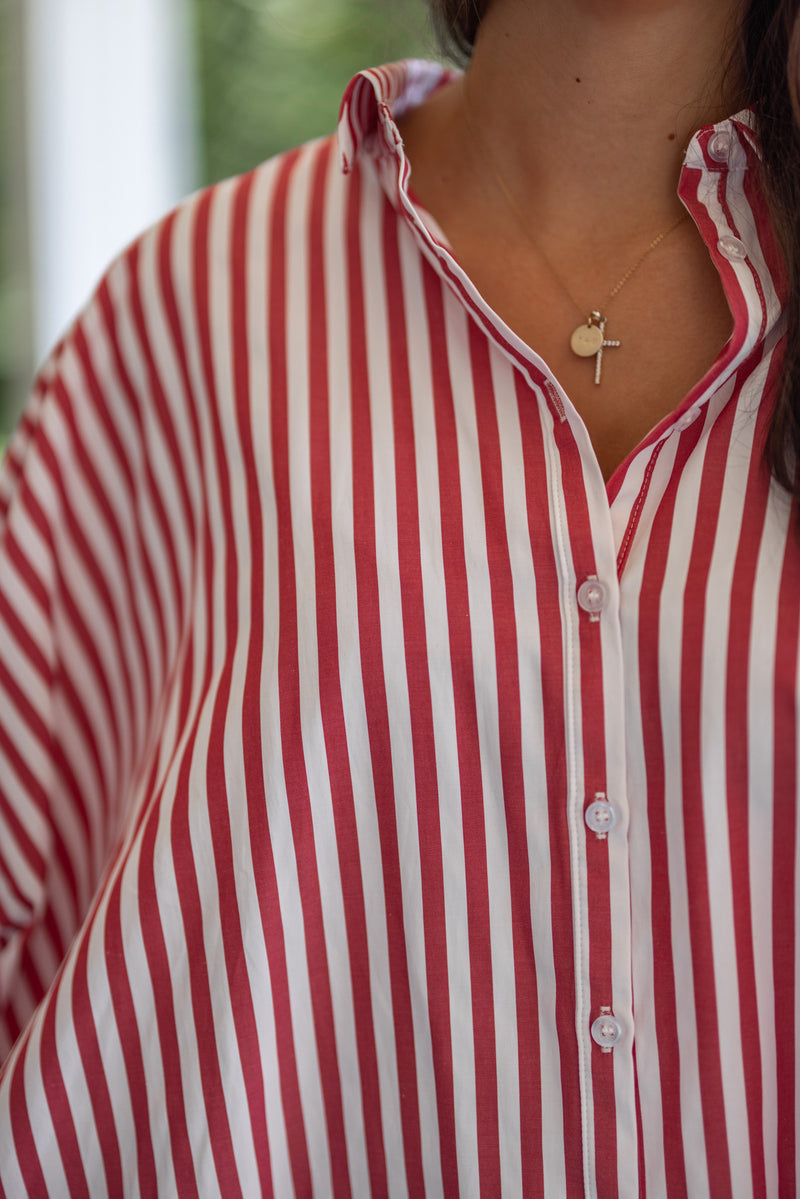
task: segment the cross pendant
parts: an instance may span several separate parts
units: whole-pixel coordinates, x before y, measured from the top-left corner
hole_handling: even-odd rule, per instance
[[[606,319],[599,310],[592,310],[585,324],[581,324],[574,330],[570,339],[570,347],[573,353],[582,358],[595,357],[596,361],[594,383],[599,386],[601,379],[603,352],[605,348],[618,347],[622,344],[619,340],[613,340],[605,338]]]
[[[595,385],[599,385],[601,380],[603,353],[605,348],[619,347],[622,343],[618,340],[610,340],[605,338],[605,334],[606,320],[597,313],[591,314],[596,320],[597,327],[602,338],[596,354],[596,360],[594,380]]]

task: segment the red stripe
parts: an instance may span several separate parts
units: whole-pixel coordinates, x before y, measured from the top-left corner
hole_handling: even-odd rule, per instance
[[[128,609],[119,611],[104,571],[86,537],[77,517],[62,493],[62,509],[68,516],[66,523],[72,535],[71,547],[83,561],[95,585],[96,596],[104,609],[113,634],[116,653],[114,680],[122,683],[123,695],[119,697],[120,723],[127,733],[126,739],[117,745],[117,757],[121,764],[134,758],[142,742],[142,713],[135,701],[133,683],[128,665],[127,647],[123,639],[121,619],[128,616]],[[74,458],[82,479],[94,498],[94,518],[98,523],[102,519],[105,529],[117,546],[121,571],[127,596],[136,595],[129,567],[129,555],[112,509],[96,475],[93,465],[83,446],[80,432],[76,424],[71,395],[63,388],[57,386],[57,393],[65,422],[71,433]],[[116,813],[114,799],[122,793],[124,780],[121,771],[108,790],[103,810],[104,823],[96,833],[106,844]],[[140,624],[137,617],[133,621],[138,661],[144,669],[147,690],[144,712],[152,710],[149,700],[150,685],[146,651]],[[118,726],[111,706],[110,713],[116,730]],[[136,611],[136,605],[131,603],[131,610]]]
[[[0,1082],[2,1078],[2,1067],[8,1056],[14,1044],[22,1032],[23,1024],[17,1017],[15,1007],[20,998],[19,993],[20,988],[17,986],[17,994],[11,998],[10,1002],[0,1014]],[[25,1019],[29,1018],[29,1009],[25,1005]]]
[[[28,591],[33,602],[38,605],[48,622],[52,622],[52,602],[48,587],[31,564],[23,547],[19,543],[14,532],[9,529],[4,536],[3,553]],[[26,488],[20,498],[20,507],[31,520],[45,543],[49,546],[51,541],[49,529],[45,517],[30,490]]]
[[[27,1024],[31,1013],[43,999],[67,947],[64,948],[61,954],[54,952],[51,956],[51,967],[44,983],[39,960],[34,962],[32,954],[27,953],[23,954],[18,984],[18,989],[24,994],[25,1004],[21,1031]],[[45,932],[49,933],[53,920],[52,911],[47,911]],[[33,932],[25,946],[27,950],[34,938]],[[41,934],[42,925],[35,928],[35,934]]]
[[[90,1192],[83,1164],[67,1087],[60,1066],[56,1034],[56,1002],[52,998],[45,1010],[41,1026],[41,1048],[38,1056],[41,1070],[42,1085],[52,1120],[53,1128],[71,1199],[89,1198]]]
[[[296,853],[310,981],[316,1043],[324,1101],[334,1195],[351,1195],[347,1158],[342,1097],[334,1027],[329,966],[322,915],[322,902],[314,844],[313,824],[303,748],[299,684],[297,610],[297,586],[294,563],[289,462],[287,364],[285,224],[287,217],[287,188],[300,152],[285,157],[276,186],[270,232],[269,325],[268,329],[271,403],[272,461],[278,529],[279,602],[281,634],[278,659],[278,682],[280,698],[281,744],[289,810]]]
[[[481,475],[493,617],[497,683],[501,771],[506,822],[511,898],[518,1042],[520,1123],[523,1195],[530,1196],[543,1194],[541,1063],[539,1039],[538,987],[535,967],[531,910],[531,868],[528,853],[528,829],[523,770],[522,723],[517,633],[512,572],[505,513],[502,464],[496,406],[492,402],[493,392],[490,357],[487,344],[473,323],[470,327],[470,358],[476,398],[476,422],[481,458]]]
[[[550,903],[556,995],[555,1023],[561,1071],[560,1096],[564,1134],[566,1195],[573,1199],[584,1196],[583,1156],[575,1150],[575,1131],[582,1126],[579,1061],[575,1027],[574,939],[571,898],[572,882],[567,814],[566,728],[562,646],[563,630],[559,601],[559,574],[552,541],[546,446],[538,395],[517,375],[516,386],[522,442],[531,554],[536,573],[536,602],[543,657],[541,679],[544,721],[544,750],[549,819]],[[551,636],[559,652],[548,654]],[[557,435],[561,435],[561,425],[556,425]]]
[[[153,1141],[148,1110],[146,1078],[142,1050],[142,1040],[136,1017],[130,976],[125,961],[125,936],[122,931],[120,901],[123,876],[121,870],[108,898],[104,931],[104,946],[106,959],[109,963],[108,982],[121,1049],[125,1065],[127,1085],[135,1127],[136,1165],[137,1178],[142,1195],[156,1195],[158,1186]],[[132,933],[136,930],[125,930],[129,937]]]
[[[58,803],[51,805],[50,818],[53,829],[53,855],[60,868],[73,905],[72,923],[67,934],[67,943],[88,908],[92,891],[97,883],[99,848],[95,831],[90,825],[82,793],[70,763],[67,759],[64,739],[60,738],[53,746],[53,773],[58,789]],[[88,742],[90,759],[97,759],[99,755],[89,722],[79,698],[67,681],[67,675],[62,671],[58,678],[63,693],[62,700],[65,709],[70,709]],[[78,833],[78,855],[72,855],[72,837],[66,837],[67,829]],[[101,846],[107,854],[110,846]]]
[[[51,681],[50,666],[43,648],[33,637],[5,594],[0,592],[0,618],[8,634],[12,637],[21,654],[25,658],[27,670],[38,676],[39,681],[49,685]],[[22,689],[17,689],[18,696],[26,713],[26,721],[32,729],[36,729],[36,736],[41,739],[46,728],[43,718],[24,699]],[[10,674],[6,671],[6,677],[11,678]]]
[[[684,833],[689,907],[689,918],[694,984],[702,1107],[709,1176],[723,1193],[730,1190],[731,1182],[721,1065],[706,844],[706,835],[702,799],[702,715],[703,655],[705,635],[705,600],[711,560],[716,542],[719,509],[735,408],[731,403],[718,416],[708,436],[697,506],[704,517],[696,522],[683,600],[683,633],[681,649],[681,760],[683,788]]]
[[[294,1187],[298,1195],[311,1194],[312,1182],[296,1061],[283,924],[269,822],[262,753],[245,753],[244,764],[253,874],[258,897],[262,931],[268,959],[280,1081],[280,1092]],[[237,304],[232,326],[235,346],[234,360],[242,377],[238,380],[236,412],[246,476],[248,524],[250,532],[250,622],[242,720],[242,739],[244,747],[262,745],[261,677],[264,642],[264,550],[263,511],[268,499],[259,495],[253,426],[253,401],[245,360],[247,353],[245,304]],[[234,256],[245,261],[247,233],[243,217],[238,224],[239,240]],[[259,1165],[261,1186],[271,1194],[271,1178],[265,1172],[265,1159]],[[271,295],[266,296],[266,311],[270,311]]]
[[[662,450],[666,443],[666,439],[653,446],[645,470],[642,485],[633,506],[617,557],[617,574],[621,581],[630,551],[635,539],[639,523],[646,501],[652,479]],[[616,471],[607,485],[607,494],[609,505],[613,504],[614,499],[620,488],[625,475],[625,462]],[[639,452],[641,450],[634,450],[630,457]]]
[[[175,234],[175,216],[165,221],[158,245],[158,273],[161,292],[173,349],[177,357],[184,389],[184,401],[182,410],[189,428],[191,437],[186,460],[195,463],[193,474],[201,474],[199,485],[202,495],[205,489],[200,467],[204,460],[198,406],[193,400],[193,387],[190,379],[186,346],[179,315],[171,264],[172,240]],[[184,644],[167,646],[165,629],[159,603],[154,600],[154,606],[159,618],[159,631],[162,650],[162,694],[171,695],[176,684],[178,673],[182,671],[183,677],[177,711],[177,722],[179,729],[184,727],[191,698],[192,666],[189,647]],[[199,533],[194,513],[186,531],[188,539],[187,553],[191,567],[191,577],[186,582],[192,595],[195,591],[199,569],[197,549]],[[186,592],[180,596],[184,603],[183,608],[175,608],[174,615],[178,629],[185,622]],[[184,632],[184,638],[190,642],[191,638]],[[183,663],[180,663],[179,652],[183,654]]]
[[[10,1077],[9,1090],[9,1101],[10,1123],[17,1163],[29,1196],[47,1196],[48,1192],[31,1124],[25,1091],[24,1068],[27,1045],[25,1045],[17,1060],[16,1066]]]
[[[647,1162],[643,1130],[641,1095],[639,1073],[636,1060],[636,1045],[634,1042],[634,1079],[637,1140],[637,1161],[640,1199],[646,1199],[647,1193]],[[636,1010],[634,1006],[634,1027],[636,1020]]]
[[[758,234],[758,245],[763,255],[771,283],[781,304],[785,305],[788,298],[789,287],[784,256],[772,227],[768,205],[761,183],[762,179],[760,167],[756,154],[751,154],[751,168],[743,172],[742,186],[753,216]]]
[[[395,461],[395,495],[402,618],[412,740],[420,858],[427,987],[426,998],[430,1023],[443,1185],[446,1194],[456,1199],[459,1193],[455,1117],[447,946],[444,901],[444,880],[430,676],[426,645],[421,567],[420,520],[411,407],[407,333],[401,292],[397,240],[397,216],[388,203],[383,205],[381,234],[384,254]]]
[[[703,181],[701,172],[696,169],[686,169],[679,193],[686,203],[701,236],[706,243],[711,257],[720,277],[734,321],[732,336],[726,348],[724,362],[729,362],[741,352],[747,336],[749,317],[747,301],[737,279],[736,270],[731,262],[717,248],[719,237],[717,226],[704,204],[698,199],[698,190]],[[726,198],[720,189],[718,197],[723,215],[735,232],[735,228]],[[758,278],[749,263],[754,282]]]
[[[30,896],[26,895],[20,888],[1,858],[0,860],[0,874],[3,880],[3,889],[8,891],[19,906],[26,914],[34,912]],[[18,914],[13,914],[11,909],[7,909],[5,905],[0,905],[0,917],[4,930],[0,937],[0,948],[5,948],[15,932],[19,930],[23,922]],[[3,1056],[0,1052],[0,1062]]]
[[[528,347],[521,348],[517,339],[511,340],[506,336],[506,327],[479,296],[476,300],[473,288],[466,283],[460,270],[454,270],[450,250],[436,242],[430,234],[426,233],[426,258],[434,260],[437,273],[447,280],[450,287],[473,318],[489,338],[500,346],[508,358],[519,368],[529,385],[544,387],[550,404],[556,409],[561,403],[549,378],[531,358]],[[404,168],[403,187],[400,202],[403,206],[410,205],[406,184],[410,176],[410,168],[406,160]],[[416,223],[410,217],[410,222],[416,229]]]
[[[47,441],[41,440],[40,454],[58,494],[64,526],[54,531],[57,545],[56,560],[67,551],[63,541],[68,540],[69,548],[82,563],[84,580],[91,584],[93,596],[105,610],[117,646],[120,639],[120,629],[111,605],[105,575],[87,543],[78,520],[67,498],[57,454]],[[85,606],[77,601],[72,588],[67,583],[63,574],[59,573],[57,594],[58,608],[67,625],[71,626],[76,645],[81,648],[92,684],[102,696],[104,709],[108,719],[107,730],[117,762],[122,759],[122,744],[119,709],[116,691],[84,618]],[[81,722],[85,729],[87,740],[92,747],[92,758],[97,774],[99,792],[106,801],[120,783],[119,777],[105,778],[101,756],[92,732],[93,724],[84,717]],[[57,682],[68,686],[62,671]]]
[[[0,725],[0,748],[7,759],[24,791],[27,804],[37,808],[40,819],[49,820],[50,814],[49,798],[40,781],[32,772],[16,743]],[[0,785],[0,801],[3,817],[10,827],[15,839],[15,848],[23,851],[28,867],[40,878],[44,877],[46,865],[42,846],[32,839],[28,830],[22,822],[10,790],[6,791],[5,786]]]
[[[797,552],[798,508],[793,503],[781,575],[775,652],[773,829],[772,938],[777,1084],[777,1139],[778,1171],[781,1195],[794,1195],[797,1191],[796,1162],[796,1038],[797,998],[795,986],[796,968],[796,925],[795,902],[797,882],[798,826],[796,801],[798,782],[796,747],[798,720],[797,689],[797,665],[800,642],[800,558]]]
[[[86,454],[82,454],[83,473],[108,518],[108,529],[116,543],[128,593],[139,602],[131,602],[128,610],[136,643],[139,648],[139,664],[144,680],[146,712],[152,709],[154,688],[140,614],[145,603],[160,633],[161,662],[166,658],[163,612],[158,601],[153,569],[141,524],[135,521],[130,532],[120,529],[109,504],[103,497],[103,489]],[[93,414],[103,432],[103,454],[113,454],[114,473],[124,486],[128,505],[136,503],[136,486],[130,464],[117,430],[111,419],[101,386],[96,376],[91,353],[81,324],[75,329],[75,349],[82,366],[85,403],[91,402]],[[143,569],[146,595],[142,596],[134,585],[130,564],[132,546],[127,543],[126,534],[135,538],[137,558]],[[74,413],[70,404],[69,417],[76,444],[82,443],[74,422]]]
[[[770,477],[762,455],[772,404],[768,398],[774,394],[779,363],[777,355],[770,365],[770,376],[758,413],[732,582],[726,673],[726,779],[731,868],[741,1034],[750,1146],[753,1195],[767,1195],[763,1123],[764,1119],[760,1038],[750,1034],[760,1026],[756,983],[749,848],[749,821],[745,818],[751,799],[748,793],[748,705],[750,654],[745,649],[750,643],[757,561],[768,508]],[[744,376],[737,381],[742,387]]]
[[[40,374],[34,382],[27,406],[21,415],[14,433],[5,448],[2,463],[3,485],[0,491],[0,541],[6,535],[8,515],[12,505],[18,498],[19,487],[25,487],[24,476],[25,466],[30,457],[35,451],[35,443],[45,399],[48,393],[47,382]]]
[[[308,312],[310,336],[309,350],[310,448],[320,699],[321,713],[331,787],[350,964],[363,1111],[371,1191],[375,1196],[388,1194],[379,1080],[372,1010],[369,951],[353,787],[346,750],[347,736],[340,682],[331,485],[330,430],[323,226],[325,215],[325,185],[333,144],[328,140],[316,154],[311,189],[308,237],[309,247]]]
[[[432,349],[432,381],[437,444],[444,572],[454,698],[464,848],[476,1089],[476,1116],[480,1186],[483,1194],[499,1194],[501,1187],[497,1087],[497,1067],[485,823],[468,588],[461,505],[461,488],[457,434],[458,419],[446,361],[434,348],[445,343],[442,284],[432,271],[424,270],[425,302]]]
[[[720,188],[719,200],[723,216],[732,233],[740,239],[745,231],[745,245],[747,231],[740,229],[737,219],[737,213],[742,210],[732,208],[726,176],[724,189]],[[753,289],[759,299],[761,310],[761,324],[758,337],[763,337],[767,329],[767,307],[762,283],[752,257],[748,255],[744,261],[752,277]],[[732,284],[734,299],[728,298],[735,321],[738,325],[739,317],[737,313],[746,311],[745,296],[739,284]],[[751,216],[742,214],[741,218],[751,227]],[[762,200],[762,214],[766,215],[766,203]],[[727,297],[729,287],[723,277]],[[753,195],[752,184],[749,195]],[[770,252],[776,252],[773,245]]]
[[[141,403],[128,374],[123,358],[116,326],[116,315],[107,282],[103,282],[96,296],[104,324],[110,352],[119,378],[129,415],[138,430],[136,444],[128,449],[129,458],[140,463],[143,477],[136,480],[138,492],[145,490],[153,507],[159,534],[162,538],[168,566],[168,581],[171,585],[172,610],[177,613],[182,612],[182,590],[171,526],[154,473],[153,457],[149,451],[147,432],[145,428]],[[134,313],[140,339],[147,336],[140,303]],[[131,273],[135,272],[138,254],[135,245],[129,253],[127,265]],[[166,404],[153,405],[153,415],[161,422],[165,416]],[[164,626],[157,615],[163,652],[165,644]],[[154,614],[158,614],[163,598],[153,608]],[[137,511],[139,518],[142,508],[142,501],[138,500]],[[172,478],[175,474],[176,464],[173,460]]]
[[[179,771],[171,813],[171,847],[186,944],[198,1059],[212,1155],[221,1189],[232,1196],[241,1194],[223,1086],[204,937],[205,914],[190,828],[191,794],[190,780],[201,716],[214,680],[215,641],[218,625],[215,592],[216,555],[208,516],[202,526],[204,574],[198,585],[204,589],[206,620],[203,678]],[[205,764],[208,816],[217,876],[223,945],[229,976],[234,968],[227,953],[233,951],[234,961],[242,956],[241,948],[234,944],[239,923],[228,844],[230,835],[224,773],[212,757],[223,750],[223,730],[219,726],[219,705],[226,709],[229,697],[230,653],[217,684],[209,737],[209,756]],[[209,213],[215,192],[207,192],[199,202],[193,247],[193,264],[195,276],[195,302],[202,368],[212,424],[215,418],[214,371],[208,306],[212,277],[209,268]],[[227,517],[228,535],[220,546],[225,559],[225,613],[228,618],[236,597],[229,591],[235,580],[235,544]],[[225,522],[226,482],[218,427],[213,431],[219,479],[219,497]],[[236,630],[225,629],[231,644]]]
[[[74,970],[70,999],[72,1020],[87,1086],[88,1098],[92,1111],[94,1127],[99,1143],[107,1192],[111,1196],[124,1194],[121,1154],[111,1101],[109,1081],[106,1077],[92,1007],[88,967],[91,922],[87,922],[74,961]],[[79,1094],[77,1086],[72,1086],[73,1102]],[[53,1042],[53,1059],[58,1060],[54,1035]],[[51,1011],[55,1012],[56,1004],[51,1002]],[[80,1111],[84,1116],[85,1106]],[[102,978],[100,987],[106,982]]]
[[[156,797],[143,826],[137,880],[142,943],[149,967],[165,1093],[165,1114],[152,1113],[160,1134],[166,1126],[171,1150],[171,1164],[177,1189],[182,1199],[199,1199],[186,1121],[188,1107],[183,1088],[180,1055],[175,1018],[175,999],[156,886],[155,869],[156,858],[155,849],[161,793]]]
[[[601,631],[605,617],[595,620],[579,607],[578,618],[580,652],[580,732],[583,763],[584,800],[581,815],[598,794],[607,795],[612,805],[616,798],[608,789],[605,741],[609,719],[605,714]],[[601,1008],[614,1009],[614,989],[612,971],[612,928],[608,840],[599,838],[581,821],[579,835],[584,837],[586,860],[586,910],[589,932],[588,970],[591,1002],[590,1023],[601,1014]],[[584,470],[598,470],[596,463],[584,463],[568,424],[558,425],[558,437],[561,443],[561,467],[576,592],[580,585],[597,571]],[[595,1169],[599,1190],[610,1198],[618,1193],[616,1106],[613,1056],[593,1044],[591,1052]],[[604,580],[610,588],[617,581]]]
[[[353,173],[347,218],[347,244],[352,424],[354,536],[360,654],[380,842],[399,1091],[407,1183],[410,1195],[424,1194],[417,1071],[406,941],[403,920],[403,898],[386,686],[383,671],[383,637],[379,618],[380,614],[375,523],[373,454],[366,346],[361,334],[365,321],[360,244],[361,210],[361,173]]]
[[[208,268],[207,229],[208,210],[202,207],[198,216],[197,245],[198,315],[220,499],[220,515],[225,531],[225,586],[224,609],[225,665],[218,678],[210,728],[206,774],[209,821],[219,892],[221,939],[225,957],[233,1020],[248,1101],[248,1108],[260,1178],[268,1181],[271,1171],[266,1119],[265,1083],[260,1066],[257,1029],[242,937],[242,918],[236,898],[234,854],[229,809],[230,798],[225,779],[225,724],[229,707],[234,647],[239,633],[237,619],[237,583],[239,572],[231,507],[230,471],[225,454],[212,362],[211,295],[214,280]],[[247,293],[243,257],[252,176],[246,176],[238,183],[234,197],[230,252],[232,278],[230,328],[233,345],[234,398],[237,408],[249,405],[248,353],[245,343]],[[213,1128],[212,1144],[222,1192],[240,1193],[233,1141],[225,1111],[221,1128]],[[210,1119],[225,1108],[220,1059],[209,1056]],[[208,611],[213,612],[213,556],[210,527],[206,526],[207,565]],[[204,996],[208,1021],[212,1019],[210,986]],[[208,662],[213,656],[212,629],[209,624]]]
[[[250,990],[234,881],[236,869],[225,783],[225,725],[229,707],[233,654],[229,647],[225,657],[226,664],[219,681],[210,730],[207,772],[209,800],[219,793],[211,825],[219,887],[222,933],[235,1028],[248,1102],[248,1110],[260,1180],[266,1189],[271,1188],[271,1165],[266,1113],[265,1090],[253,997]],[[231,301],[230,324],[234,398],[244,446],[249,442],[248,428],[251,398],[247,339],[246,341],[248,294],[246,263],[247,230],[253,175],[242,177],[232,198],[233,209],[230,245]],[[213,402],[211,410],[227,552],[226,568],[225,621],[228,645],[232,648],[239,634],[237,620],[239,572],[231,507],[230,472],[225,456],[218,404]],[[206,338],[211,337],[210,312],[205,308],[200,323]],[[214,380],[210,375],[206,383],[213,397]],[[255,484],[255,474],[246,476],[251,487]]]
[[[683,1138],[675,1133],[681,1126],[681,1089],[680,1056],[674,1049],[679,1044],[677,1020],[678,1004],[672,945],[673,939],[668,848],[664,745],[664,721],[660,700],[661,657],[664,652],[660,630],[660,599],[664,584],[678,491],[675,481],[681,475],[701,436],[700,420],[682,434],[671,479],[653,519],[642,572],[638,605],[638,659],[640,686],[640,714],[642,725],[650,850],[651,896],[650,901],[653,954],[654,1025],[658,1036],[662,1125],[664,1142],[666,1193],[678,1199],[688,1194]]]
[[[152,397],[149,410],[159,424],[165,447],[169,455],[169,472],[161,467],[162,476],[170,480],[181,506],[183,521],[180,525],[175,515],[164,512],[160,493],[149,465],[152,455],[145,451],[144,461],[147,465],[149,491],[158,515],[160,529],[167,549],[173,592],[174,611],[181,611],[183,590],[174,538],[193,525],[193,514],[188,479],[197,463],[191,457],[187,466],[181,459],[182,446],[171,416],[171,408],[164,391],[155,361],[140,288],[140,266],[141,243],[135,242],[127,254],[127,263],[130,273],[130,307],[148,377],[147,385]],[[193,298],[195,306],[200,302],[202,281],[197,256],[200,239],[199,226],[203,225],[214,191],[203,193],[194,210],[196,223],[193,242]],[[131,414],[138,424],[143,447],[148,451],[148,431],[142,420],[142,411],[134,393],[130,393]],[[199,329],[203,371],[207,377],[208,367],[202,329]],[[117,368],[123,376],[127,389],[131,385],[119,354]],[[195,404],[203,402],[199,397],[193,396]],[[168,494],[170,502],[173,494],[171,490]]]
[[[156,946],[151,948],[143,937],[143,947],[154,979],[155,1015],[164,1060],[165,1078],[169,1084],[178,1081],[176,1093],[167,1086],[167,1110],[173,1114],[169,1126],[175,1172],[181,1188],[193,1186],[193,1169],[185,1124],[171,992],[163,994],[165,960],[163,936],[157,906],[149,892],[143,893],[139,885],[140,913],[149,912],[141,926],[150,930],[150,920],[155,918]],[[141,1044],[130,982],[126,970],[109,972],[109,980],[125,1063],[136,1134],[138,1175],[143,1194],[156,1192],[156,1170]],[[177,672],[181,674],[176,707],[178,728],[185,727],[193,684],[193,643],[191,627],[181,648],[183,663],[175,656],[178,646],[168,647],[175,665],[170,669],[163,609],[157,597],[154,574],[146,541],[138,524],[140,550],[159,634],[161,657],[155,665],[163,680],[164,695],[178,687]],[[162,227],[158,250],[159,279],[175,351],[181,364],[187,398],[191,393],[184,345],[178,318],[170,265],[170,252],[174,221],[171,216]],[[136,836],[142,828],[138,879],[149,879],[152,890],[152,870],[141,861],[148,841],[154,839],[162,793],[156,787],[158,760],[154,761],[144,795],[151,797],[135,819]],[[120,919],[120,874],[109,902],[105,933],[107,946],[114,946],[120,961],[124,961],[126,939],[141,930],[122,929]],[[195,463],[202,463],[198,415],[193,404],[186,404],[186,413],[193,436],[192,441]],[[118,435],[98,394],[98,415],[105,420],[105,435],[113,442]],[[196,532],[193,522],[188,529],[190,561],[195,562]],[[158,494],[152,493],[152,502],[164,517]],[[132,495],[137,493],[132,473],[127,479]],[[106,325],[114,329],[109,300]],[[140,435],[144,428],[139,418]]]
[[[180,1196],[198,1196],[187,1126],[172,984],[155,882],[155,847],[164,782],[156,791],[154,772],[145,793],[150,797],[137,822],[137,836],[140,846],[137,875],[137,891],[142,943],[150,975],[154,1017],[165,1089],[166,1125],[171,1150],[170,1165]],[[113,987],[116,1019],[125,1056],[127,1079],[137,1133],[137,1162],[142,1180],[157,1178],[153,1144],[153,1136],[137,1022],[130,982],[120,972]],[[101,288],[99,295],[111,341],[112,356],[122,375],[131,415],[138,426],[140,442],[144,443],[144,428],[135,393],[126,374],[116,342],[114,314],[109,294]],[[193,685],[194,663],[193,627],[189,624],[183,650],[182,674],[177,709],[179,727],[184,728]],[[172,287],[165,270],[172,225],[166,225],[160,245],[160,275],[173,341],[179,351],[182,347]],[[159,534],[168,533],[166,517],[147,457],[144,453],[146,485],[158,518]],[[107,937],[113,928],[115,940],[123,952],[128,930],[115,931],[120,912],[118,894],[108,910]],[[173,585],[173,600],[179,596],[180,590],[174,553],[167,538],[168,559]],[[192,421],[194,456],[199,469],[202,460],[197,416]],[[195,530],[192,522],[189,526],[191,558],[195,560]],[[164,623],[159,623],[160,637],[166,665],[166,639]]]

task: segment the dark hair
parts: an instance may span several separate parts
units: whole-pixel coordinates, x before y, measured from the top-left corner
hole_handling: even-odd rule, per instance
[[[429,5],[434,25],[438,34],[442,47],[457,60],[464,61],[468,58],[475,40],[479,24],[487,8],[488,0],[429,0]]]
[[[741,105],[752,107],[762,151],[762,177],[773,228],[784,259],[788,286],[787,333],[781,379],[765,446],[765,458],[775,478],[800,500],[800,0],[746,0],[732,64],[740,82]],[[457,60],[467,61],[489,0],[429,0],[433,21],[444,48]]]
[[[763,179],[773,227],[784,258],[788,288],[786,344],[780,386],[764,449],[769,466],[779,482],[800,498],[800,300],[800,130],[798,126],[800,71],[800,0],[749,0],[740,31],[740,67],[744,102],[753,107],[763,158]]]

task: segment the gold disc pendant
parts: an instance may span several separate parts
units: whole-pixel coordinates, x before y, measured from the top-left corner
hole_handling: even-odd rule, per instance
[[[600,385],[602,370],[604,348],[615,348],[621,345],[619,340],[613,340],[605,338],[606,319],[599,310],[592,310],[586,322],[574,330],[570,340],[571,349],[578,356],[584,358],[595,357],[595,372],[594,381],[596,385]]]
[[[590,317],[588,322],[577,327],[572,334],[570,341],[571,350],[578,356],[586,358],[594,356],[598,353],[602,346],[604,338],[604,330],[597,324],[593,323]]]

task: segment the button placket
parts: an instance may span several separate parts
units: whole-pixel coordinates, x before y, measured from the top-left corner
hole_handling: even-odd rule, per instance
[[[624,1014],[631,1009],[629,943],[625,838],[608,836],[615,814],[617,827],[623,824],[624,806],[613,813],[606,792],[623,794],[625,771],[624,723],[613,719],[624,683],[617,552],[613,515],[610,511],[607,529],[598,518],[585,542],[574,542],[572,557],[575,569],[571,592],[578,658],[568,677],[576,692],[572,716],[576,723],[576,744],[582,751],[576,762],[569,798],[570,843],[574,861],[573,898],[580,911],[580,933],[576,933],[576,1014],[578,1018],[581,1072],[581,1108],[588,1127],[600,1111],[620,1103],[620,1093],[634,1094],[628,1028],[602,1005],[613,1001]],[[611,1168],[612,1149],[606,1144],[597,1147],[586,1167],[602,1174]],[[580,738],[583,719],[603,721],[604,736]],[[626,1122],[621,1135],[627,1147],[635,1145],[637,1132],[634,1120]],[[623,923],[621,939],[606,934],[621,919]],[[567,492],[563,501],[568,508],[571,496]],[[604,1027],[594,1026],[601,1014]],[[609,808],[591,808],[596,803]]]

